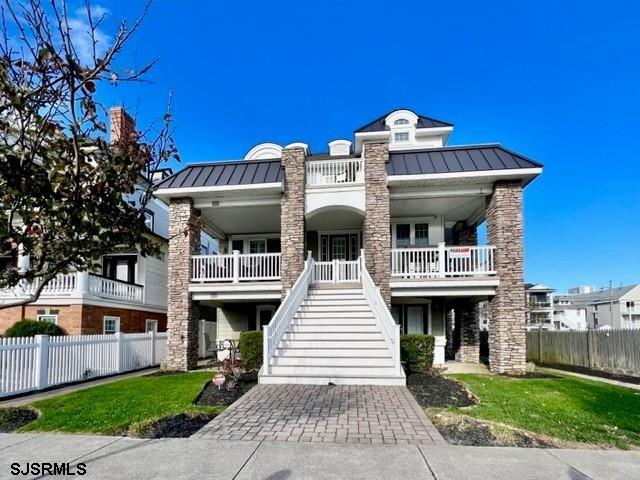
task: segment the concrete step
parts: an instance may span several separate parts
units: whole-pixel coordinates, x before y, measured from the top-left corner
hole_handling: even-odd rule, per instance
[[[295,375],[277,375],[272,374],[268,375],[259,375],[259,384],[294,384],[317,385],[326,385],[330,384],[339,385],[373,385],[396,386],[406,386],[406,378],[402,376],[367,375],[355,376],[350,376],[308,375],[303,377]]]
[[[304,333],[311,332],[324,333],[324,332],[332,334],[333,333],[347,332],[356,333],[364,332],[379,333],[379,328],[375,323],[368,325],[355,325],[346,323],[341,325],[339,324],[311,324],[304,323],[300,324],[293,324],[289,326],[287,333]]]
[[[337,319],[356,318],[374,318],[374,313],[370,310],[366,311],[335,311],[327,312],[305,311],[301,312],[299,311],[294,315],[294,319],[299,318],[307,319],[318,318],[333,318]]]
[[[270,371],[273,375],[296,375],[301,376],[314,375],[337,376],[352,376],[373,375],[392,376],[397,372],[393,366],[383,367],[354,366],[338,365],[326,366],[328,365],[319,365],[315,366],[271,366]]]
[[[330,367],[334,366],[353,367],[361,367],[382,368],[393,367],[391,356],[385,357],[321,357],[317,356],[301,357],[272,357],[271,366],[294,366],[299,367],[308,366],[313,367],[320,366]]]
[[[313,331],[311,332],[305,332],[285,333],[283,340],[305,340],[314,341],[323,340],[327,341],[332,340],[383,340],[382,334],[378,331],[372,332],[355,332],[351,331],[339,332],[323,332]]]
[[[343,350],[362,349],[388,349],[387,345],[383,338],[359,340],[351,338],[345,339],[326,339],[321,335],[319,339],[312,339],[286,338],[282,340],[278,346],[279,349],[287,350],[288,349],[339,349]]]
[[[278,348],[276,351],[276,357],[331,357],[335,358],[368,357],[390,357],[390,353],[384,344],[381,348],[299,348]]]
[[[296,318],[292,321],[292,325],[307,325],[311,324],[318,325],[346,325],[344,324],[353,325],[376,325],[375,318],[357,317],[348,317],[348,315],[345,315],[346,319],[342,320],[338,320],[334,318]]]

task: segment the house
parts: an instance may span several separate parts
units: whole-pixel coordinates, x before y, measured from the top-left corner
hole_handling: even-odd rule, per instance
[[[447,337],[456,337],[455,357],[458,361],[477,362],[479,357],[478,302],[490,301],[490,368],[496,372],[520,374],[525,371],[525,307],[523,272],[522,190],[543,171],[541,164],[498,144],[448,146],[454,125],[402,109],[383,116],[354,131],[354,138],[329,141],[327,153],[313,153],[305,143],[255,145],[241,160],[191,164],[159,184],[155,194],[169,205],[168,310],[168,369],[185,370],[196,366],[196,323],[202,306],[217,309],[217,338],[238,338],[241,331],[264,328],[264,364],[259,376],[262,383],[360,383],[405,384],[400,362],[399,333],[428,333],[435,336],[435,364],[444,364]],[[201,231],[219,239],[220,255],[200,255],[198,248]],[[477,245],[477,225],[487,221],[488,245]],[[450,316],[455,316],[455,331],[448,328]]]
[[[555,290],[543,284],[530,284],[525,284],[526,316],[527,330],[536,330],[540,329],[547,330],[553,330],[557,329],[553,322],[554,312],[554,303],[553,298]]]
[[[578,309],[582,312],[586,328],[640,328],[640,284],[634,284],[615,288],[604,289],[588,293],[557,296],[557,308],[560,312],[560,307],[567,309]]]
[[[162,245],[160,255],[143,257],[134,247],[129,252],[103,256],[101,263],[101,269],[97,272],[72,272],[59,275],[46,286],[37,301],[24,306],[17,306],[0,309],[0,335],[16,321],[26,319],[53,322],[65,329],[68,334],[106,334],[118,332],[129,333],[166,330],[167,291],[167,265],[169,214],[167,204],[153,198],[146,206],[146,217],[149,234],[161,240]],[[121,135],[134,129],[133,119],[120,106],[110,109],[110,134],[112,143]],[[10,303],[29,294],[35,285],[27,284],[0,292],[0,303]],[[139,179],[139,185],[145,189],[149,182],[159,181],[170,175],[171,171],[161,170]],[[19,265],[28,265],[29,258],[24,257],[17,260]],[[128,200],[135,205],[138,199],[134,195]]]
[[[577,304],[573,304],[571,300],[572,295],[554,295],[554,312],[553,310],[554,325],[557,330],[587,330],[587,310],[583,305]]]

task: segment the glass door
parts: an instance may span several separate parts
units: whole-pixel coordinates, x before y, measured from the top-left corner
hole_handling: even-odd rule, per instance
[[[341,235],[339,236],[330,236],[331,250],[331,260],[347,260],[347,235]]]
[[[408,306],[407,309],[407,334],[422,334],[424,331],[424,327],[423,314],[424,310],[422,306]]]

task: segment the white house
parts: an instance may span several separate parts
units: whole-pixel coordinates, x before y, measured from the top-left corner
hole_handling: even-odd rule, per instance
[[[399,333],[429,333],[436,337],[435,363],[441,364],[445,361],[446,318],[455,311],[459,347],[454,356],[461,361],[479,361],[477,302],[489,300],[491,313],[490,360],[492,371],[520,373],[525,369],[525,307],[523,273],[522,218],[522,190],[543,171],[541,164],[498,144],[448,146],[453,125],[405,110],[395,110],[356,130],[353,138],[330,141],[327,153],[312,153],[305,143],[255,145],[242,160],[191,164],[160,183],[155,194],[169,205],[169,368],[185,370],[195,366],[195,323],[203,306],[217,309],[217,338],[237,338],[242,330],[265,329],[264,362],[259,381],[274,383],[404,383],[399,356]],[[201,255],[198,249],[200,230],[218,239],[220,255]],[[477,225],[487,221],[488,245],[477,245]]]

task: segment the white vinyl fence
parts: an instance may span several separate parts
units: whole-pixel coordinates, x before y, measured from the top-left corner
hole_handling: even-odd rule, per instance
[[[527,360],[542,364],[553,365],[563,365],[627,375],[640,376],[640,329],[612,329],[608,330],[562,331],[527,331]]]
[[[0,338],[0,398],[68,383],[86,380],[96,377],[116,374],[161,364],[166,356],[167,333],[150,333],[66,336],[52,337],[41,335],[34,337],[8,338]]]

